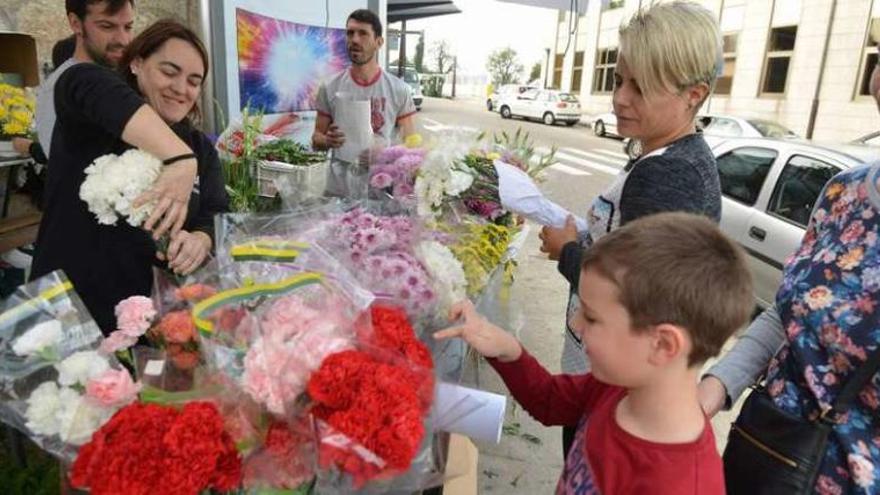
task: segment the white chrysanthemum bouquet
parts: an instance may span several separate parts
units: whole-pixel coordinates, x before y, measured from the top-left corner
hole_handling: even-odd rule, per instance
[[[88,204],[89,211],[96,215],[99,224],[115,225],[120,216],[125,218],[129,224],[136,227],[141,225],[148,217],[155,203],[151,202],[137,208],[133,207],[134,200],[150,189],[159,176],[162,168],[162,162],[153,155],[138,149],[131,149],[120,155],[110,154],[99,157],[84,170],[87,176],[80,189],[80,198]]]

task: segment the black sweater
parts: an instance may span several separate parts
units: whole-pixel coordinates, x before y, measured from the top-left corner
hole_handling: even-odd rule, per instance
[[[66,71],[58,80],[55,90],[57,121],[53,134],[45,193],[46,202],[38,236],[31,277],[36,278],[58,269],[64,270],[96,322],[106,334],[116,329],[113,309],[120,300],[133,295],[150,295],[156,246],[148,233],[121,220],[114,226],[100,225],[79,196],[79,189],[85,178],[84,169],[97,158],[108,153],[119,154],[132,147],[121,140],[124,127],[145,101],[114,72],[95,64],[79,64]],[[172,128],[191,147],[198,160],[198,181],[191,196],[185,229],[203,231],[213,238],[213,216],[228,209],[228,199],[225,191],[220,162],[211,143],[203,134],[183,122]]]

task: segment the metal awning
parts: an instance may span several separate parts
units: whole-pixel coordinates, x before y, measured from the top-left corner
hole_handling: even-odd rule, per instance
[[[502,2],[518,4],[530,6],[547,8],[557,10],[568,11],[575,10],[582,15],[586,14],[588,6],[591,0],[497,0]],[[602,5],[607,7],[609,0],[601,0]]]
[[[393,23],[437,16],[461,13],[461,10],[456,6],[452,0],[388,0],[387,9],[387,23]]]

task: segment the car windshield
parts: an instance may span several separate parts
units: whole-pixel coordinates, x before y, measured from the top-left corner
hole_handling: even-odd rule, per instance
[[[558,94],[558,96],[559,101],[574,103],[578,103],[578,99],[573,95],[568,93],[562,93]]]
[[[754,127],[762,136],[772,138],[777,138],[796,137],[797,135],[792,131],[777,123],[764,120],[748,120],[748,123]]]
[[[418,77],[418,73],[414,71],[406,70],[404,73],[404,81],[408,83],[418,83],[419,81]]]

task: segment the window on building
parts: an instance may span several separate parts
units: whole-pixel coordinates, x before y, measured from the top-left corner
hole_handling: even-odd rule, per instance
[[[561,88],[563,69],[564,61],[564,54],[556,54],[555,57],[554,69],[553,82],[552,87],[557,89]]]
[[[815,159],[802,156],[793,156],[783,168],[768,208],[768,212],[806,228],[814,205],[826,183],[841,170],[837,167]]]
[[[579,51],[575,53],[572,80],[571,86],[571,90],[574,94],[580,92],[583,71],[584,59],[584,51]]]
[[[715,93],[721,95],[730,95],[736,66],[737,51],[738,33],[731,33],[723,36],[723,67],[722,74],[718,77],[716,82]]]
[[[781,94],[785,93],[790,65],[794,50],[797,34],[797,26],[771,28],[765,63],[762,90],[763,94]]]
[[[776,151],[764,148],[738,148],[721,156],[716,160],[722,192],[725,196],[750,206],[754,204],[763,186],[765,179],[777,156]]]
[[[606,49],[601,49],[597,51],[596,66],[594,75],[593,90],[594,93],[610,93],[614,87],[614,72],[616,65],[618,51],[617,48],[608,48]]]
[[[880,28],[880,18],[875,18],[871,20],[865,45],[863,49],[861,68],[860,85],[857,95],[870,96],[870,82],[873,71],[878,62],[878,43],[880,40],[877,33]]]

